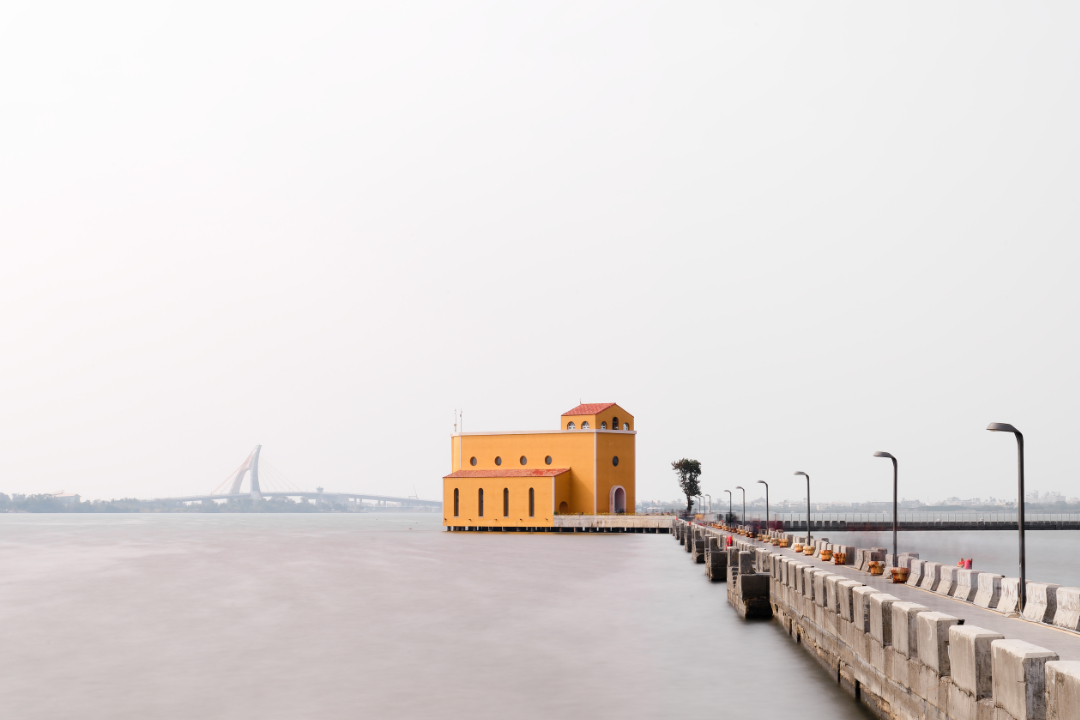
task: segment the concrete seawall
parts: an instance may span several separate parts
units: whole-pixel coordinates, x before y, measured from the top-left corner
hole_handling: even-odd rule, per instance
[[[941,720],[1062,720],[1080,717],[1080,635],[974,605],[980,589],[985,604],[1001,593],[999,576],[991,576],[982,584],[977,572],[943,574],[950,588],[940,587],[940,565],[926,574],[936,581],[916,587],[819,559],[828,542],[815,543],[814,557],[736,535],[716,527],[693,526],[678,520],[674,532],[685,537],[699,534],[709,547],[727,548],[727,599],[742,617],[771,617],[843,687],[882,718]],[[1076,622],[1078,595],[1044,583],[1029,607],[1033,616],[1061,615],[1060,625]],[[916,557],[891,558],[899,567],[920,562]]]

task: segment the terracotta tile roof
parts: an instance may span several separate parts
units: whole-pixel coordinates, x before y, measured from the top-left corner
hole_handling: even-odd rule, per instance
[[[615,405],[615,403],[589,403],[582,404],[574,408],[567,412],[563,413],[563,416],[582,415],[594,415],[602,411]]]
[[[471,469],[455,471],[448,475],[443,478],[497,478],[520,477],[543,477],[554,476],[569,472],[568,468],[547,468],[543,469]]]

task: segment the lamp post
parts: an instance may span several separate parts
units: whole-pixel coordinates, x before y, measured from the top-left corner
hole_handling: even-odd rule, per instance
[[[893,562],[898,563],[897,536],[898,525],[897,512],[897,488],[898,466],[897,459],[888,452],[880,451],[874,453],[874,457],[879,457],[891,459],[894,471],[893,496],[893,520],[892,525],[894,557]]]
[[[766,530],[769,530],[769,490],[768,483],[762,480],[758,480],[757,483],[765,485],[766,493]]]
[[[723,490],[729,494],[729,512],[725,520],[725,524],[729,520],[732,513],[732,506],[731,508],[732,500],[732,494],[730,490]]]
[[[811,540],[810,504],[810,479],[808,474],[802,471],[798,471],[794,473],[797,476],[801,475],[806,477],[807,485],[807,544],[810,544]]]
[[[1024,503],[1025,498],[1024,491],[1024,443],[1022,433],[1013,426],[1005,423],[992,423],[986,427],[988,431],[1013,433],[1017,441],[1018,453],[1018,501],[1017,505],[1018,513],[1019,548],[1019,609],[1022,614],[1026,604],[1026,565],[1025,542]]]
[[[746,523],[745,502],[745,489],[740,486],[736,486],[736,489],[742,490],[742,513],[741,520],[744,525]]]
[[[711,495],[709,494],[705,494],[705,498],[706,497],[709,499],[708,508],[708,513],[711,514]]]

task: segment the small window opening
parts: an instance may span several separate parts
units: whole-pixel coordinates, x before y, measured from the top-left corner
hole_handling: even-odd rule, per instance
[[[504,488],[503,495],[503,516],[508,518],[509,514],[509,492],[508,488]]]
[[[612,424],[612,429],[614,430],[618,430],[619,428],[619,420],[617,417],[613,417]]]
[[[475,457],[471,457],[470,462],[470,463],[472,466],[476,466],[477,464],[477,458]]]
[[[522,466],[527,465],[527,457],[525,456],[521,456],[519,461]]]
[[[529,488],[529,516],[534,518],[535,514],[535,493],[534,488]]]
[[[613,456],[612,462],[613,466],[618,466],[619,462],[619,460],[618,456]]]
[[[607,423],[606,421],[602,421],[601,424],[601,429],[607,429]]]
[[[484,492],[482,488],[478,490],[478,516],[483,518],[484,512]]]
[[[552,457],[549,455],[545,457],[545,464],[547,465],[551,465],[552,461]]]
[[[629,423],[624,423],[623,426],[623,430],[628,431],[630,430],[630,426]]]
[[[502,458],[497,456],[494,461],[497,466],[501,466],[502,460],[500,459]]]
[[[569,421],[567,425],[567,430],[572,430],[576,429],[576,425],[573,421]]]
[[[459,489],[455,487],[454,492],[454,501],[453,499],[454,507],[454,516],[457,517],[459,516]]]
[[[589,425],[588,421],[583,421],[581,425],[581,429],[589,429],[590,425]]]

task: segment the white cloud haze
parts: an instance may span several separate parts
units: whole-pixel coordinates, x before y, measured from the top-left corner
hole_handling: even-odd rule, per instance
[[[812,474],[815,500],[884,500],[890,496],[890,467],[871,453],[888,449],[900,458],[901,496],[1015,496],[1015,444],[983,429],[989,421],[1013,422],[1027,435],[1029,488],[1076,493],[1077,385],[1080,9],[1074,3],[619,3],[19,3],[0,8],[0,492],[69,491],[102,498],[207,492],[261,442],[267,459],[306,487],[438,497],[449,462],[453,407],[464,407],[466,430],[553,429],[560,413],[580,401],[617,401],[638,419],[638,498],[678,496],[669,462],[685,455],[702,460],[706,493],[769,479],[775,498],[803,496],[796,469]]]

